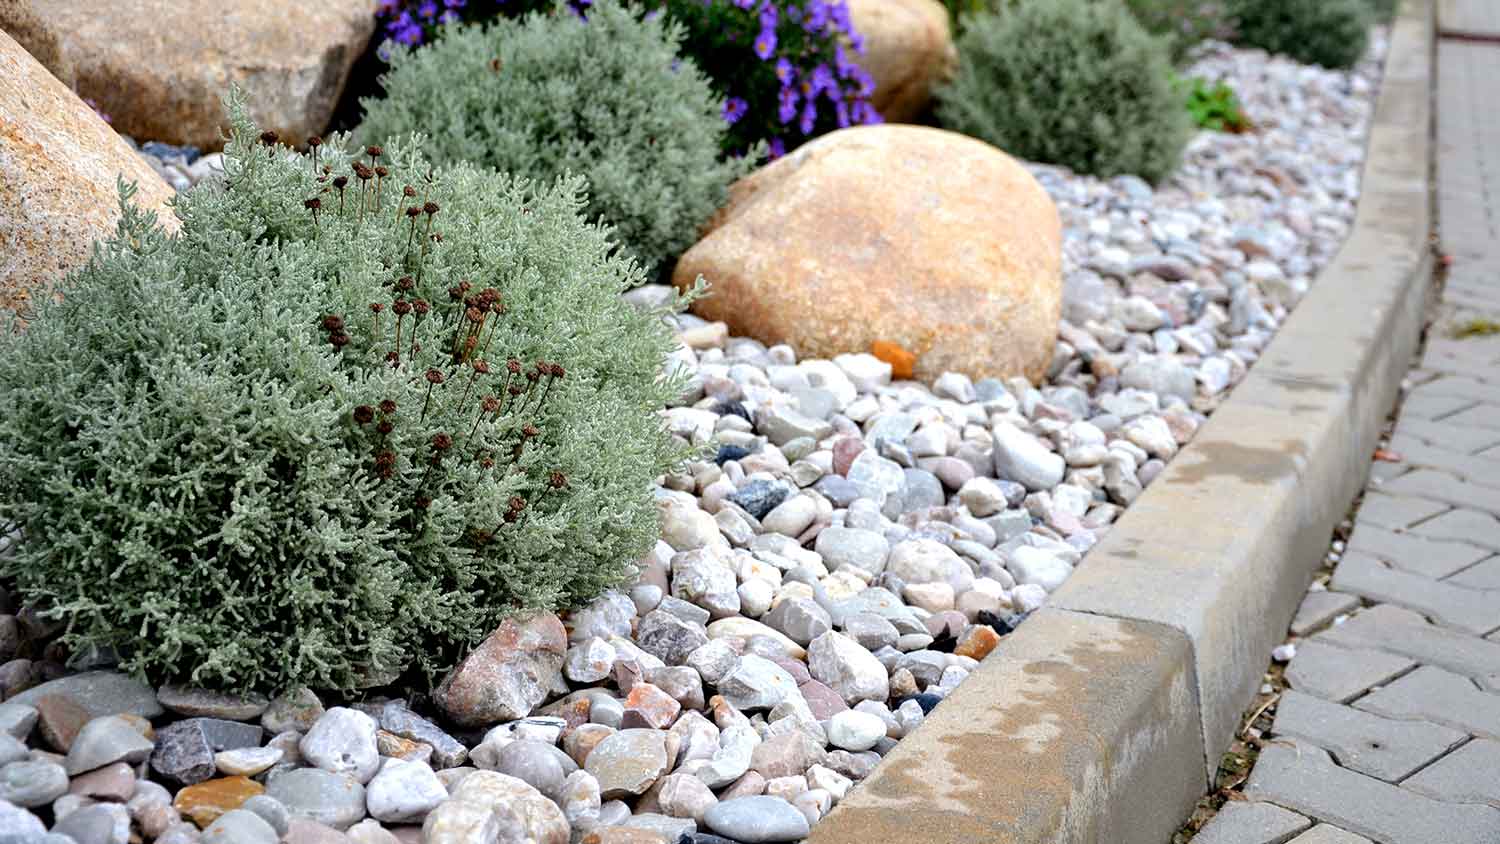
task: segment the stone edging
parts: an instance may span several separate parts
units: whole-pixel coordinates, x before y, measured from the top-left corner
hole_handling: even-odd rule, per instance
[[[1083,562],[1070,579],[814,829],[808,844],[901,844],[917,835],[924,844],[1078,842],[1161,844],[1169,839],[1208,787],[1243,710],[1260,684],[1267,656],[1283,635],[1337,524],[1365,480],[1371,453],[1418,341],[1430,286],[1432,57],[1435,27],[1433,0],[1408,0],[1394,27],[1369,143],[1356,222],[1347,241],[1228,400]]]

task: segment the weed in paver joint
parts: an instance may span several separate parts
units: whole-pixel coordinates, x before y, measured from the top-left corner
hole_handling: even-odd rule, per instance
[[[1472,318],[1461,323],[1453,329],[1453,335],[1454,339],[1467,339],[1500,335],[1500,321],[1487,318]]]

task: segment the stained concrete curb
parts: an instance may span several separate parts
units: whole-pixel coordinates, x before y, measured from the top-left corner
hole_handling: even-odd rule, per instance
[[[1035,614],[813,831],[808,844],[891,844],[916,833],[924,844],[1077,842],[1164,844],[1209,785],[1242,711],[1257,690],[1270,651],[1281,639],[1337,524],[1363,483],[1379,433],[1419,339],[1431,277],[1430,136],[1434,33],[1433,0],[1409,0],[1395,25],[1372,129],[1355,227],[1346,243],[1234,393],[1041,610]]]

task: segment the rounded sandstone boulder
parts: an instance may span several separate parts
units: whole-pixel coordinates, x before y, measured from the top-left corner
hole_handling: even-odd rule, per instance
[[[915,377],[928,381],[949,370],[980,377],[1024,376],[1036,382],[1044,373],[1053,355],[1061,304],[1061,223],[1055,206],[1040,184],[1016,160],[983,142],[944,130],[908,125],[879,125],[839,129],[736,182],[728,204],[714,219],[707,234],[678,261],[673,282],[685,287],[701,274],[711,285],[711,294],[695,303],[693,311],[707,320],[727,322],[733,332],[769,343],[789,343],[803,356],[829,358],[842,353],[868,351],[877,340],[897,344],[916,355]]]
[[[952,77],[958,62],[947,10],[938,0],[847,0],[854,29],[864,38],[865,51],[856,61],[873,77],[876,87],[871,101],[887,122],[905,122],[917,117],[927,108],[934,87]]]

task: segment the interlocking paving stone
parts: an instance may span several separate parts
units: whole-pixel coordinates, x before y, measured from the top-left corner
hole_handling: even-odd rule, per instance
[[[1411,527],[1412,532],[1429,538],[1460,541],[1494,551],[1500,551],[1500,520],[1489,514],[1473,510],[1458,508],[1441,514]]]
[[[1301,603],[1290,626],[1291,634],[1302,636],[1324,626],[1337,616],[1351,611],[1361,605],[1357,597],[1333,591],[1309,591]]]
[[[1404,781],[1401,786],[1421,794],[1448,802],[1479,803],[1500,807],[1500,741],[1478,738],[1471,741]]]
[[[1443,421],[1454,424],[1485,428],[1500,429],[1500,407],[1493,404],[1480,404],[1443,419]]]
[[[1439,26],[1445,32],[1459,31],[1480,34],[1500,35],[1500,6],[1493,4],[1491,0],[1443,0],[1438,4]]]
[[[1492,448],[1479,452],[1477,456],[1487,458],[1500,459],[1500,445]]]
[[[1469,678],[1432,666],[1423,666],[1358,700],[1354,705],[1359,709],[1391,718],[1421,719],[1457,728],[1475,734],[1500,740],[1500,695],[1479,690]]]
[[[1459,507],[1500,514],[1500,490],[1466,482],[1451,474],[1430,469],[1422,469],[1403,475],[1383,486],[1383,492],[1390,495],[1411,496],[1427,500],[1443,502]]]
[[[1475,484],[1493,489],[1500,488],[1500,460],[1457,452],[1407,436],[1395,436],[1390,441],[1389,448],[1401,456],[1403,462],[1394,464],[1386,462],[1374,464],[1381,469],[1387,467],[1404,469],[1423,468],[1438,469],[1455,475]],[[1387,474],[1388,479],[1395,476]]]
[[[1385,528],[1399,530],[1431,518],[1450,509],[1447,504],[1408,497],[1398,497],[1370,491],[1365,497],[1356,516],[1356,523],[1366,523]]]
[[[1493,595],[1389,567],[1373,557],[1362,552],[1348,551],[1335,570],[1330,586],[1340,591],[1359,595],[1373,601],[1394,603],[1418,611],[1440,623],[1481,635],[1500,628],[1500,601]]]
[[[1285,671],[1286,682],[1294,689],[1332,701],[1346,703],[1373,687],[1387,682],[1416,666],[1415,662],[1407,658],[1370,649],[1346,649],[1310,639],[1299,644],[1295,655]]]
[[[1415,613],[1392,605],[1378,605],[1357,613],[1341,624],[1317,634],[1312,640],[1353,648],[1363,647],[1376,649],[1409,657],[1421,663],[1436,665],[1463,675],[1480,679],[1500,680],[1500,642],[1488,641],[1431,624]]]
[[[1442,578],[1468,568],[1491,554],[1491,551],[1461,542],[1435,540],[1410,533],[1399,533],[1368,523],[1357,523],[1348,543],[1348,550],[1367,553],[1385,560],[1400,568],[1434,578]]]
[[[1215,816],[1193,839],[1194,844],[1284,844],[1312,825],[1311,821],[1300,815],[1270,803],[1230,801],[1224,804]]]
[[[1368,482],[1369,488],[1378,490],[1386,483],[1416,468],[1409,464],[1384,461],[1377,461],[1371,467]]]
[[[1500,590],[1500,554],[1456,573],[1447,578],[1448,582],[1468,588],[1483,590]]]
[[[1420,419],[1437,420],[1475,405],[1475,399],[1467,396],[1453,396],[1434,393],[1418,393],[1414,391],[1403,401],[1400,411],[1403,416],[1409,415],[1414,418]]]
[[[1289,844],[1372,844],[1369,839],[1328,824],[1319,824],[1307,832],[1292,840]]]
[[[1463,732],[1434,724],[1385,718],[1289,689],[1281,697],[1271,731],[1277,736],[1286,736],[1315,744],[1329,751],[1344,767],[1392,782],[1398,781],[1445,753],[1467,737]]]
[[[1500,840],[1500,810],[1485,806],[1445,803],[1335,765],[1326,752],[1309,743],[1292,740],[1276,740],[1263,748],[1249,780],[1245,794],[1252,799],[1269,801],[1384,844],[1494,844]]]
[[[1481,400],[1500,401],[1500,385],[1462,376],[1455,376],[1415,371],[1409,376],[1420,382],[1408,394],[1408,402],[1412,397],[1455,396],[1471,402]]]
[[[1394,432],[1398,435],[1410,436],[1467,453],[1474,453],[1500,444],[1500,431],[1449,424],[1445,422],[1416,419],[1409,419],[1403,416],[1398,419]]]

